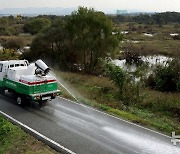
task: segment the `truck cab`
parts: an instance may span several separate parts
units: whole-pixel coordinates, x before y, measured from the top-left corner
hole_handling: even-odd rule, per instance
[[[8,70],[10,69],[19,67],[20,69],[20,67],[23,68],[23,67],[26,68],[28,67],[29,63],[27,60],[11,60],[9,61],[0,61],[0,81],[3,81],[3,78],[6,77]]]

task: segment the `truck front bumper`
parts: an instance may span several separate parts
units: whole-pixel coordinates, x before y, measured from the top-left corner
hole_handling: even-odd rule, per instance
[[[55,97],[60,95],[60,90],[56,90],[54,91],[46,92],[42,93],[32,94],[31,97],[33,101],[44,101],[51,100],[57,98]]]

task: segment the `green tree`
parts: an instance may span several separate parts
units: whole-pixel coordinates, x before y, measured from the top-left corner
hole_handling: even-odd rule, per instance
[[[40,31],[43,34],[38,35],[33,41],[31,48],[33,54],[29,55],[31,56],[36,55],[42,57],[47,57],[53,62],[57,64],[58,63],[61,67],[72,70],[74,68],[74,64],[79,64],[85,73],[93,73],[98,63],[99,58],[104,58],[108,56],[112,56],[114,52],[118,47],[119,43],[123,36],[120,33],[113,29],[112,22],[104,13],[95,11],[94,9],[89,9],[81,7],[77,11],[73,12],[71,16],[66,17],[62,18],[57,18],[53,21],[52,26]],[[114,31],[116,35],[112,35],[112,31]]]
[[[40,32],[48,27],[50,27],[51,23],[51,21],[49,19],[45,18],[34,18],[29,20],[25,23],[24,27],[24,31],[27,32],[31,33],[32,34],[36,34]]]
[[[78,7],[80,8],[77,11],[73,12],[69,19],[68,19],[66,27],[69,33],[70,41],[70,45],[74,55],[77,63],[82,64],[85,72],[93,72],[94,69],[98,62],[99,57],[100,58],[105,58],[106,56],[110,56],[115,50],[118,46],[120,38],[122,37],[117,36],[121,34],[113,35],[112,34],[113,28],[111,20],[102,12],[98,12],[91,8],[91,9],[86,8],[82,7]]]
[[[3,17],[4,18],[0,18],[0,35],[5,35],[6,33],[6,27],[8,27],[9,23],[7,18]]]
[[[67,63],[70,61],[72,62],[74,58],[73,57],[71,53],[68,36],[68,32],[66,31],[64,23],[63,24],[61,20],[58,20],[50,27],[46,29],[40,34],[36,36],[36,37],[33,41],[31,47],[31,53],[29,53],[30,59],[30,60],[39,57],[51,61],[51,64],[55,64],[55,63],[62,67],[61,68],[69,67],[72,66]],[[28,54],[24,55],[27,59]]]

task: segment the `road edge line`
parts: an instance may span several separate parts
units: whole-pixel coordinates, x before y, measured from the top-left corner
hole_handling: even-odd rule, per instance
[[[97,109],[95,109],[90,106],[84,105],[86,104],[76,102],[68,99],[66,98],[64,98],[60,96],[57,96],[60,98],[73,103],[81,106],[86,107],[90,109],[98,112],[106,115],[112,117],[121,121],[123,121],[135,126],[139,127],[144,129],[158,134],[169,138],[171,139],[171,137],[162,133],[156,131],[142,126],[131,122],[120,118],[113,115],[107,113],[99,110]]]
[[[76,153],[66,148],[58,143],[47,137],[35,130],[26,125],[10,116],[2,111],[0,111],[0,114],[10,121],[14,124],[19,126],[26,132],[30,134],[39,140],[45,143],[52,148],[58,151],[63,153],[64,154],[76,154]]]

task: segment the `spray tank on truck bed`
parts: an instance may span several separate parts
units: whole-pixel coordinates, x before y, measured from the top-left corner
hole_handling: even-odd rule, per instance
[[[7,61],[0,61],[0,92],[1,94],[5,94],[5,90],[8,90],[8,92],[13,93],[15,97],[18,104],[22,104],[27,102],[30,100],[37,102],[41,105],[49,100],[51,100],[61,93],[60,92],[57,88],[58,88],[58,85],[56,79],[48,74],[50,70],[50,69],[42,60],[38,60],[34,63],[28,64],[30,63],[26,60],[11,60]]]

